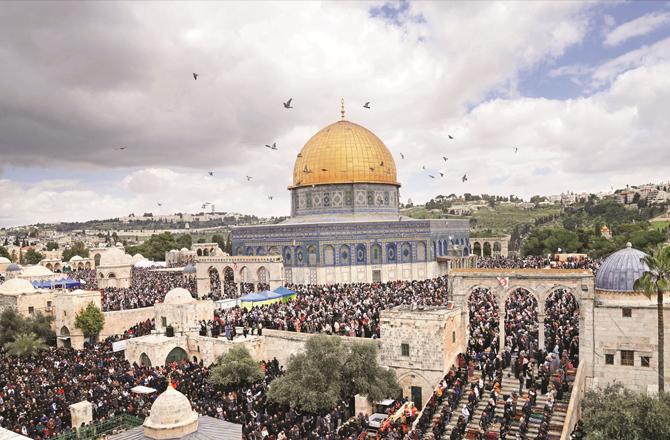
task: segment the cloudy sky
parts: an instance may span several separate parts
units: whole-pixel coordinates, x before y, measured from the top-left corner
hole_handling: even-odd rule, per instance
[[[515,194],[524,197],[568,191],[602,191],[630,184],[670,180],[670,2],[581,3],[574,1],[483,3],[435,3],[425,2],[329,2],[163,3],[47,2],[3,3],[0,12],[0,212],[0,226],[113,217],[136,213],[197,212],[204,201],[214,203],[217,209],[268,216],[289,214],[288,190],[295,156],[313,133],[338,119],[340,98],[345,98],[348,119],[373,130],[394,153],[402,185],[401,199],[423,202],[438,194],[465,193]],[[281,103],[292,96],[295,109],[285,110]],[[443,180],[426,177],[440,171],[447,173]],[[263,144],[277,142],[279,151],[269,151]],[[371,110],[361,108],[371,100]]]

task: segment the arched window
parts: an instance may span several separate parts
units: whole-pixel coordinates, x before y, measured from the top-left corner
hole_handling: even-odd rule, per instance
[[[264,248],[259,246],[256,250],[256,255],[262,256],[266,254]]]
[[[197,252],[197,256],[203,256],[202,250],[200,249],[198,249]]]
[[[439,254],[440,256],[443,255],[443,244],[441,240],[439,242]]]
[[[292,251],[290,247],[286,246],[285,246],[283,250],[283,257],[286,264],[292,264]]]
[[[397,254],[396,247],[395,243],[388,243],[386,246],[386,261],[389,263],[395,263],[397,260]]]
[[[277,247],[275,246],[271,246],[268,251],[268,255],[279,255],[279,251]]]
[[[323,257],[324,265],[329,266],[333,266],[335,262],[335,250],[333,246],[331,245],[326,245],[323,249]]]
[[[425,242],[419,242],[417,245],[417,261],[425,261],[426,259],[426,246]]]
[[[483,249],[483,256],[491,256],[491,246],[490,242],[484,242]]]
[[[307,250],[308,254],[308,265],[311,266],[316,266],[317,264],[317,251],[315,246],[314,245],[310,245]]]
[[[445,240],[443,242],[443,255],[448,255],[449,243],[449,241]]]
[[[241,246],[237,246],[235,249],[235,254],[236,256],[240,256],[243,255],[243,248]]]
[[[367,260],[367,256],[366,247],[364,244],[358,244],[356,247],[356,263],[359,264],[365,264]]]
[[[300,246],[297,246],[295,252],[296,259],[295,264],[298,265],[303,265],[305,261],[305,253],[304,249]]]
[[[343,265],[348,265],[352,262],[351,261],[350,249],[348,245],[342,245],[340,249],[340,263]]]
[[[248,256],[252,256],[254,255],[254,251],[252,247],[247,247],[246,250],[246,255]]]
[[[411,245],[406,242],[402,244],[401,251],[401,260],[403,263],[407,263],[412,261],[412,256]]]
[[[176,347],[170,351],[166,358],[165,364],[169,364],[173,362],[178,362],[184,360],[188,358],[186,351],[180,347]]]
[[[372,264],[381,264],[381,253],[382,253],[381,249],[381,245],[377,244],[373,244],[371,248],[371,260]]]

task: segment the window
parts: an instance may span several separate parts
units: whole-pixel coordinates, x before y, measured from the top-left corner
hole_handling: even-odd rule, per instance
[[[409,356],[409,344],[405,343],[402,343],[401,346],[401,355],[404,356]]]
[[[640,361],[641,359],[641,367],[650,367],[650,357],[648,356],[641,356]]]
[[[456,341],[456,332],[454,331],[452,331],[452,343],[455,343]]]
[[[633,366],[634,364],[634,351],[630,350],[621,350],[621,365],[628,366]]]
[[[28,306],[28,313],[31,315],[35,314],[34,313],[34,307],[30,306],[29,308]]]
[[[622,311],[622,317],[627,318],[633,317],[632,316],[632,309],[630,308],[623,308]]]
[[[52,302],[51,301],[47,301],[47,309],[51,309],[52,305]]]
[[[167,321],[166,317],[161,317],[161,326],[163,327],[167,327]]]
[[[612,354],[605,354],[605,363],[608,365],[613,365],[614,363],[614,355]]]

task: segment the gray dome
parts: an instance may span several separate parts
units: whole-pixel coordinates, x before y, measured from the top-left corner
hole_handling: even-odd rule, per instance
[[[183,270],[183,272],[188,274],[192,274],[196,273],[196,267],[192,264],[188,264],[190,265],[185,266]]]
[[[607,257],[597,272],[595,283],[596,289],[601,290],[623,292],[634,292],[633,286],[635,282],[644,272],[648,270],[648,266],[640,260],[648,255],[641,251],[632,248],[631,244],[627,242],[627,247],[614,253]]]
[[[13,264],[9,264],[6,269],[7,272],[17,272],[21,271],[21,267],[17,264],[15,263],[11,263]]]

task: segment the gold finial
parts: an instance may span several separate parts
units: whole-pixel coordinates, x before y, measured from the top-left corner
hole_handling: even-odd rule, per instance
[[[168,387],[170,387],[175,388],[172,382],[171,377],[171,372],[168,376]]]
[[[345,99],[341,98],[341,119],[344,120],[345,116],[344,100]]]

